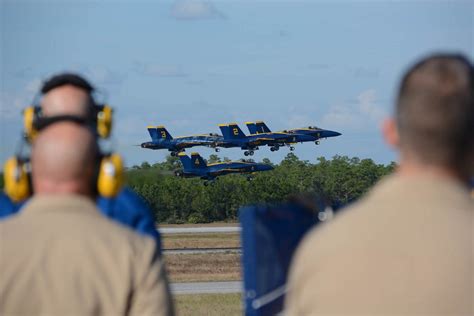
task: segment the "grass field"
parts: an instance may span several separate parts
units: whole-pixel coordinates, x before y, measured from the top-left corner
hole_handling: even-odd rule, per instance
[[[235,227],[239,226],[239,222],[212,222],[212,223],[192,224],[160,224],[159,223],[158,228],[163,227],[174,227],[178,228],[189,227]]]
[[[176,312],[176,314],[181,316],[194,315],[223,315],[227,316],[236,315],[242,315],[241,294],[237,293],[233,294],[213,294],[191,295],[179,295],[174,297]]]
[[[208,233],[204,234],[166,234],[162,235],[162,243],[163,249],[172,249],[195,248],[211,248],[234,247],[240,247],[240,237],[238,233]]]
[[[240,255],[233,253],[227,254],[181,254],[165,255],[164,257],[170,281],[175,282],[213,281],[230,281],[241,280]]]

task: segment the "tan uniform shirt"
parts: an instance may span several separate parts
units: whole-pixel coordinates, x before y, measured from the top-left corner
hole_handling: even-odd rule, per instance
[[[474,240],[474,206],[467,189],[456,183],[433,178],[404,178],[394,175],[384,179],[362,200],[340,214],[330,223],[316,228],[307,235],[298,250],[292,264],[286,306],[288,315],[474,315]]]
[[[84,315],[169,315],[173,313],[168,284],[162,262],[156,253],[156,242],[151,238],[138,235],[131,230],[107,219],[99,213],[92,201],[80,196],[70,195],[66,196],[38,196],[31,199],[18,214],[0,222],[0,315],[50,315],[55,316]]]

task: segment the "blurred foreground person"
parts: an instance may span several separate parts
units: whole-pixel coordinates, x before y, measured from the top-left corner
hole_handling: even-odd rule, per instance
[[[338,215],[332,222],[314,229],[302,242],[292,264],[285,312],[291,315],[472,315],[474,311],[474,206],[470,197],[468,182],[473,170],[474,134],[474,71],[468,60],[461,56],[439,54],[424,59],[412,67],[402,79],[394,119],[385,122],[383,132],[388,143],[399,150],[400,162],[396,172],[382,180],[361,200]]]
[[[25,138],[28,143],[33,143],[40,127],[55,120],[77,120],[82,121],[93,131],[95,139],[103,141],[110,138],[112,127],[112,108],[107,105],[96,102],[93,96],[96,90],[87,80],[77,74],[67,73],[61,73],[53,76],[44,82],[35,101],[41,96],[41,102],[36,102],[31,106],[26,108],[23,113]],[[96,202],[99,209],[105,216],[126,226],[131,227],[138,233],[154,237],[160,247],[160,237],[156,229],[155,220],[151,210],[148,206],[137,194],[127,187],[123,187],[113,196],[98,195]],[[0,220],[21,212],[21,208],[28,196],[18,199],[12,199],[0,191]]]
[[[36,138],[31,153],[33,196],[28,200],[19,213],[0,221],[1,246],[0,251],[0,315],[169,315],[173,313],[168,284],[163,264],[158,255],[156,241],[150,236],[140,235],[131,229],[109,220],[101,214],[95,205],[95,192],[98,150],[94,135],[90,129],[74,122],[57,122],[43,129]]]

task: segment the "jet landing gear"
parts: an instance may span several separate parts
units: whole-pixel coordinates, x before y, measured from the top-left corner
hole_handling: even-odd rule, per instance
[[[220,148],[215,148],[215,152],[220,152]]]
[[[314,143],[316,144],[314,145],[319,145],[320,143],[319,139],[318,141],[317,139]]]
[[[274,146],[269,149],[273,152],[276,151],[280,150],[279,149],[279,146]]]
[[[295,147],[291,146],[289,147],[290,151],[294,151],[295,149]]]
[[[244,154],[246,156],[250,156],[248,155],[253,156],[254,155],[254,151],[252,150],[248,150],[250,151],[245,151]]]
[[[170,154],[172,157],[177,157],[179,153],[184,152],[184,150],[179,150],[181,151],[171,151]]]

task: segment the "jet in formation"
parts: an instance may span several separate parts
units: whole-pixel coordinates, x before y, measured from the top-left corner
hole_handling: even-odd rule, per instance
[[[291,151],[295,150],[294,145],[298,143],[309,142],[313,142],[318,145],[321,139],[342,135],[339,132],[313,127],[302,128],[272,132],[263,121],[245,123],[251,135],[246,135],[236,123],[220,124],[219,127],[223,135],[219,135],[213,133],[185,136],[173,138],[164,126],[147,126],[152,141],[142,143],[140,147],[154,150],[159,149],[168,149],[173,157],[187,148],[198,146],[204,146],[213,148],[218,152],[222,148],[240,148],[245,151],[244,156],[251,156],[262,146],[269,146],[271,151],[277,151],[281,147],[288,146]]]
[[[294,143],[313,142],[318,145],[321,138],[335,137],[341,135],[339,132],[313,127],[295,129],[272,132],[265,123],[261,121],[256,122],[247,122],[246,124],[250,134],[246,135],[236,123],[222,124],[218,125],[223,135],[213,134],[214,133],[185,136],[173,138],[164,126],[147,126],[152,141],[142,143],[140,147],[154,150],[161,149],[166,149],[170,152],[172,156],[179,156],[184,169],[176,172],[176,175],[186,177],[198,177],[211,181],[215,180],[217,176],[233,173],[251,173],[273,169],[273,167],[267,164],[257,163],[243,160],[239,161],[216,163],[207,165],[204,159],[195,152],[189,157],[183,153],[186,148],[191,148],[197,146],[203,146],[214,148],[217,152],[222,148],[241,148],[244,152],[244,156],[252,156],[255,150],[262,146],[269,146],[271,151],[277,151],[280,147],[288,146],[291,151],[294,150]]]
[[[223,141],[223,137],[220,135],[211,133],[207,134],[192,135],[173,138],[164,126],[148,126],[147,128],[152,141],[142,143],[140,147],[154,150],[161,149],[169,149],[171,156],[174,156],[188,148],[199,146],[215,147],[217,143]]]
[[[188,178],[191,177],[198,177],[208,181],[205,185],[216,180],[218,176],[234,173],[245,174],[249,174],[248,180],[252,179],[250,175],[257,172],[268,171],[273,169],[272,165],[261,163],[257,163],[243,160],[239,161],[222,162],[207,164],[205,160],[197,153],[192,153],[190,157],[183,153],[179,153],[178,156],[183,166],[183,170],[179,170],[175,172],[176,176]]]
[[[255,150],[259,150],[259,146],[270,146],[272,152],[276,150],[281,146],[288,144],[293,144],[297,142],[305,142],[315,140],[312,136],[308,135],[284,132],[264,132],[256,134],[251,134],[247,136],[236,123],[231,123],[227,124],[220,124],[219,127],[223,135],[224,141],[216,146],[226,148],[235,147],[239,147],[245,151],[244,156],[252,156]],[[292,145],[289,150],[295,150]]]
[[[272,146],[270,151],[275,151],[279,149],[279,147],[286,146],[284,145],[290,146],[290,150],[294,150],[294,147],[290,145],[297,143],[309,142],[313,142],[317,145],[321,144],[320,143],[320,139],[325,139],[331,137],[336,137],[341,135],[341,133],[335,131],[322,129],[314,126],[310,126],[306,128],[301,128],[288,130],[284,130],[278,133],[288,134],[293,136],[290,142],[284,142]],[[263,121],[259,121],[255,122],[247,122],[246,124],[249,131],[252,135],[262,135],[274,134]]]

